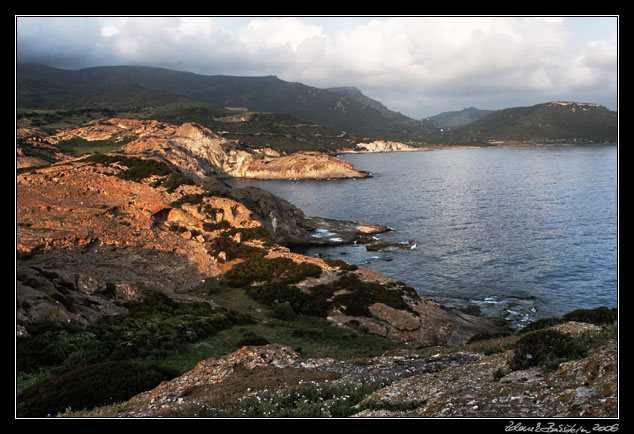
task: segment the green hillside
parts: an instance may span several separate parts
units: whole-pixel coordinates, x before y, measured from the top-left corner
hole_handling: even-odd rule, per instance
[[[454,129],[452,140],[462,143],[477,142],[484,143],[500,141],[511,142],[540,142],[597,143],[610,142],[615,143],[618,139],[618,118],[617,113],[599,105],[579,103],[551,102],[528,107],[518,107],[495,111],[461,128]]]

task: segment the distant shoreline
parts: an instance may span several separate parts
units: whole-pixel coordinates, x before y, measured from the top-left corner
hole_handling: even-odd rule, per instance
[[[352,150],[346,149],[328,153],[335,156],[339,155],[356,154],[372,154],[387,153],[410,152],[418,152],[453,149],[474,149],[491,148],[514,147],[564,147],[587,146],[618,146],[618,142],[605,142],[597,143],[591,142],[571,143],[567,142],[563,143],[525,143],[501,142],[501,143],[458,145],[425,145],[418,147],[410,145],[413,149],[393,150],[372,151],[362,150]]]

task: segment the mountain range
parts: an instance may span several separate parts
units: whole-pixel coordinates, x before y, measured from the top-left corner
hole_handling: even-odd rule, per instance
[[[303,150],[334,150],[347,147],[340,138],[359,139],[379,139],[401,141],[414,146],[484,144],[502,142],[616,142],[618,135],[618,117],[616,112],[596,104],[551,102],[528,107],[519,107],[492,111],[470,108],[457,112],[442,113],[426,119],[416,120],[388,108],[380,102],[368,97],[354,87],[339,87],[322,89],[280,79],[275,76],[243,77],[220,75],[203,75],[154,67],[128,66],[95,67],[78,70],[66,70],[33,64],[18,64],[16,68],[16,104],[18,109],[47,109],[51,110],[96,109],[134,112],[168,121],[198,122],[209,128],[219,128],[218,119],[235,118],[237,111],[248,112],[248,122],[239,124],[241,135],[247,126],[250,133],[289,136],[303,128],[320,129],[307,134],[321,144],[304,138]],[[294,125],[293,133],[279,131],[282,124],[286,130]],[[238,122],[228,126],[226,122],[221,126],[236,129]]]

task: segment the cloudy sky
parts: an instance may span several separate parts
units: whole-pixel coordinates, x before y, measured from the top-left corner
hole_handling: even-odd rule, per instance
[[[216,17],[212,16],[168,17],[52,17],[16,16],[16,61],[44,63],[59,68],[72,69],[108,65],[147,65],[211,75],[219,74],[247,76],[275,75],[284,80],[298,82],[317,87],[354,86],[370,97],[379,100],[391,109],[418,119],[471,106],[483,109],[495,109],[531,105],[554,100],[600,103],[613,110],[617,109],[618,83],[618,16],[587,17],[453,16],[437,17],[307,17],[303,16],[253,17]]]

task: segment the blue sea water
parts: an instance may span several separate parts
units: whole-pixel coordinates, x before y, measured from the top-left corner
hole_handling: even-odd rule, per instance
[[[575,309],[602,306],[616,307],[618,298],[617,264],[618,150],[617,146],[561,146],[557,147],[506,147],[370,154],[349,154],[340,156],[360,169],[373,172],[373,178],[323,181],[266,181],[233,179],[229,183],[236,186],[252,185],[269,191],[300,207],[306,215],[386,225],[394,231],[377,236],[387,242],[410,242],[412,248],[368,252],[363,244],[302,249],[300,253],[337,258],[378,271],[411,285],[422,295],[449,306],[478,306],[483,313],[506,318],[518,325],[539,318],[561,315]]]

